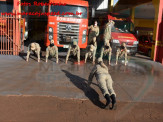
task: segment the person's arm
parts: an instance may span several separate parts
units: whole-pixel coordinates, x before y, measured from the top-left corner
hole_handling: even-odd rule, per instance
[[[78,50],[77,52],[78,64],[80,64],[80,50],[79,46],[77,46]]]
[[[87,62],[88,54],[88,52],[86,52],[85,57],[85,64]]]
[[[31,43],[28,47],[27,51],[27,55],[26,60],[28,63],[29,56],[31,51],[30,47],[31,49]]]
[[[103,58],[104,48],[103,46],[101,49],[100,58]]]
[[[91,85],[92,81],[96,71],[97,71],[97,70],[96,66],[94,66],[88,78],[88,85]]]
[[[88,29],[91,29],[92,28],[92,24],[91,26],[88,26]]]
[[[66,63],[67,65],[67,61],[68,61],[71,49],[71,45],[70,44],[67,54],[66,59]]]
[[[47,47],[46,50],[46,64],[48,62],[49,52],[49,47]]]
[[[96,36],[96,38],[99,34],[99,27],[97,27]]]
[[[109,44],[109,49],[108,54],[109,66],[110,64],[112,52],[112,49]]]
[[[58,48],[59,47],[55,46],[56,52],[56,62],[57,64],[59,59],[58,58]]]
[[[95,60],[96,56],[95,58],[96,54],[96,49],[94,49],[93,52],[93,64],[95,64]]]
[[[40,56],[41,48],[38,44],[38,46],[37,49],[38,47],[37,52],[38,62],[40,62]]]
[[[124,50],[126,53],[127,51],[127,47],[125,45]]]
[[[104,37],[105,37],[107,33],[108,23],[105,25],[104,32]]]

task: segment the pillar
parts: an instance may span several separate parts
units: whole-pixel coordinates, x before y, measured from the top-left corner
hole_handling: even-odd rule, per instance
[[[113,12],[113,4],[114,0],[108,0],[108,6],[109,10],[108,8],[110,14],[111,13]]]
[[[155,45],[153,45],[153,51],[152,49],[153,55],[154,53],[153,60],[156,61],[161,62],[163,65],[163,40],[162,36],[163,30],[163,23],[162,25],[163,21],[162,19],[163,17],[163,0],[152,0],[153,4],[155,8],[155,12],[154,27],[154,31],[153,40],[155,40]]]
[[[135,15],[135,7],[131,7],[133,8],[130,8],[130,16],[133,23],[134,23]]]

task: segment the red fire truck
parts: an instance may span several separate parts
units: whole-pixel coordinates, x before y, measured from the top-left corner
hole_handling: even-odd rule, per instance
[[[49,15],[48,18],[47,31],[45,45],[47,46],[49,45],[51,40],[53,39],[56,46],[57,45],[59,47],[68,48],[69,44],[73,41],[71,40],[77,41],[80,48],[86,48],[87,44],[87,38],[88,30],[87,32],[88,24],[88,1],[78,0],[50,0],[49,3],[61,3],[65,5],[56,6],[50,5],[49,8],[49,13],[53,12],[54,13],[61,13],[59,14],[53,15]]]
[[[137,35],[135,30],[134,25],[130,18],[125,15],[123,15],[116,13],[112,13],[108,15],[107,14],[107,19],[105,14],[105,18],[103,17],[102,17],[105,22],[103,22],[103,24],[102,28],[104,28],[104,26],[106,23],[108,19],[114,20],[115,24],[111,31],[112,37],[111,43],[110,41],[113,51],[114,54],[119,46],[120,48],[120,46],[123,42],[126,43],[128,51],[128,53],[133,54],[131,55],[135,55],[137,51],[138,45],[138,41],[136,37],[136,35]]]
[[[152,36],[148,35],[142,35],[140,36],[139,37],[139,46],[138,51],[143,53],[150,57],[151,57],[152,45],[155,44],[155,43],[152,38]]]

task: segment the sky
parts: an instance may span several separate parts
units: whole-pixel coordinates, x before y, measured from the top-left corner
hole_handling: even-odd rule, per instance
[[[103,2],[101,3],[97,9],[97,10],[104,9],[108,8],[108,0],[103,0]],[[113,7],[118,1],[120,0],[114,0],[113,3]]]
[[[113,5],[114,6],[119,0],[114,0]]]

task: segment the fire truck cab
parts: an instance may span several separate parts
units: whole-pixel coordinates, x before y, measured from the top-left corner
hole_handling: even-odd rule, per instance
[[[88,24],[88,3],[87,1],[79,0],[51,0],[48,2],[53,3],[60,3],[60,1],[63,5],[63,3],[66,5],[57,6],[49,5],[49,13],[58,13],[60,14],[53,15],[49,15],[48,18],[47,31],[45,44],[46,46],[50,45],[50,41],[53,40],[54,40],[55,45],[58,47],[68,48],[70,43],[73,41],[71,40],[77,41],[80,48],[86,48],[87,44],[87,38],[88,30],[87,32]]]
[[[118,47],[121,47],[119,46],[123,43],[126,43],[128,52],[130,54],[135,55],[137,51],[138,45],[137,35],[135,30],[134,25],[130,18],[128,17],[123,17],[123,15],[117,14],[109,14],[108,17],[108,19],[110,19],[114,21],[115,23],[114,27],[112,27],[111,34],[112,34],[112,38],[111,43],[110,41],[113,51],[114,54],[116,52]]]

